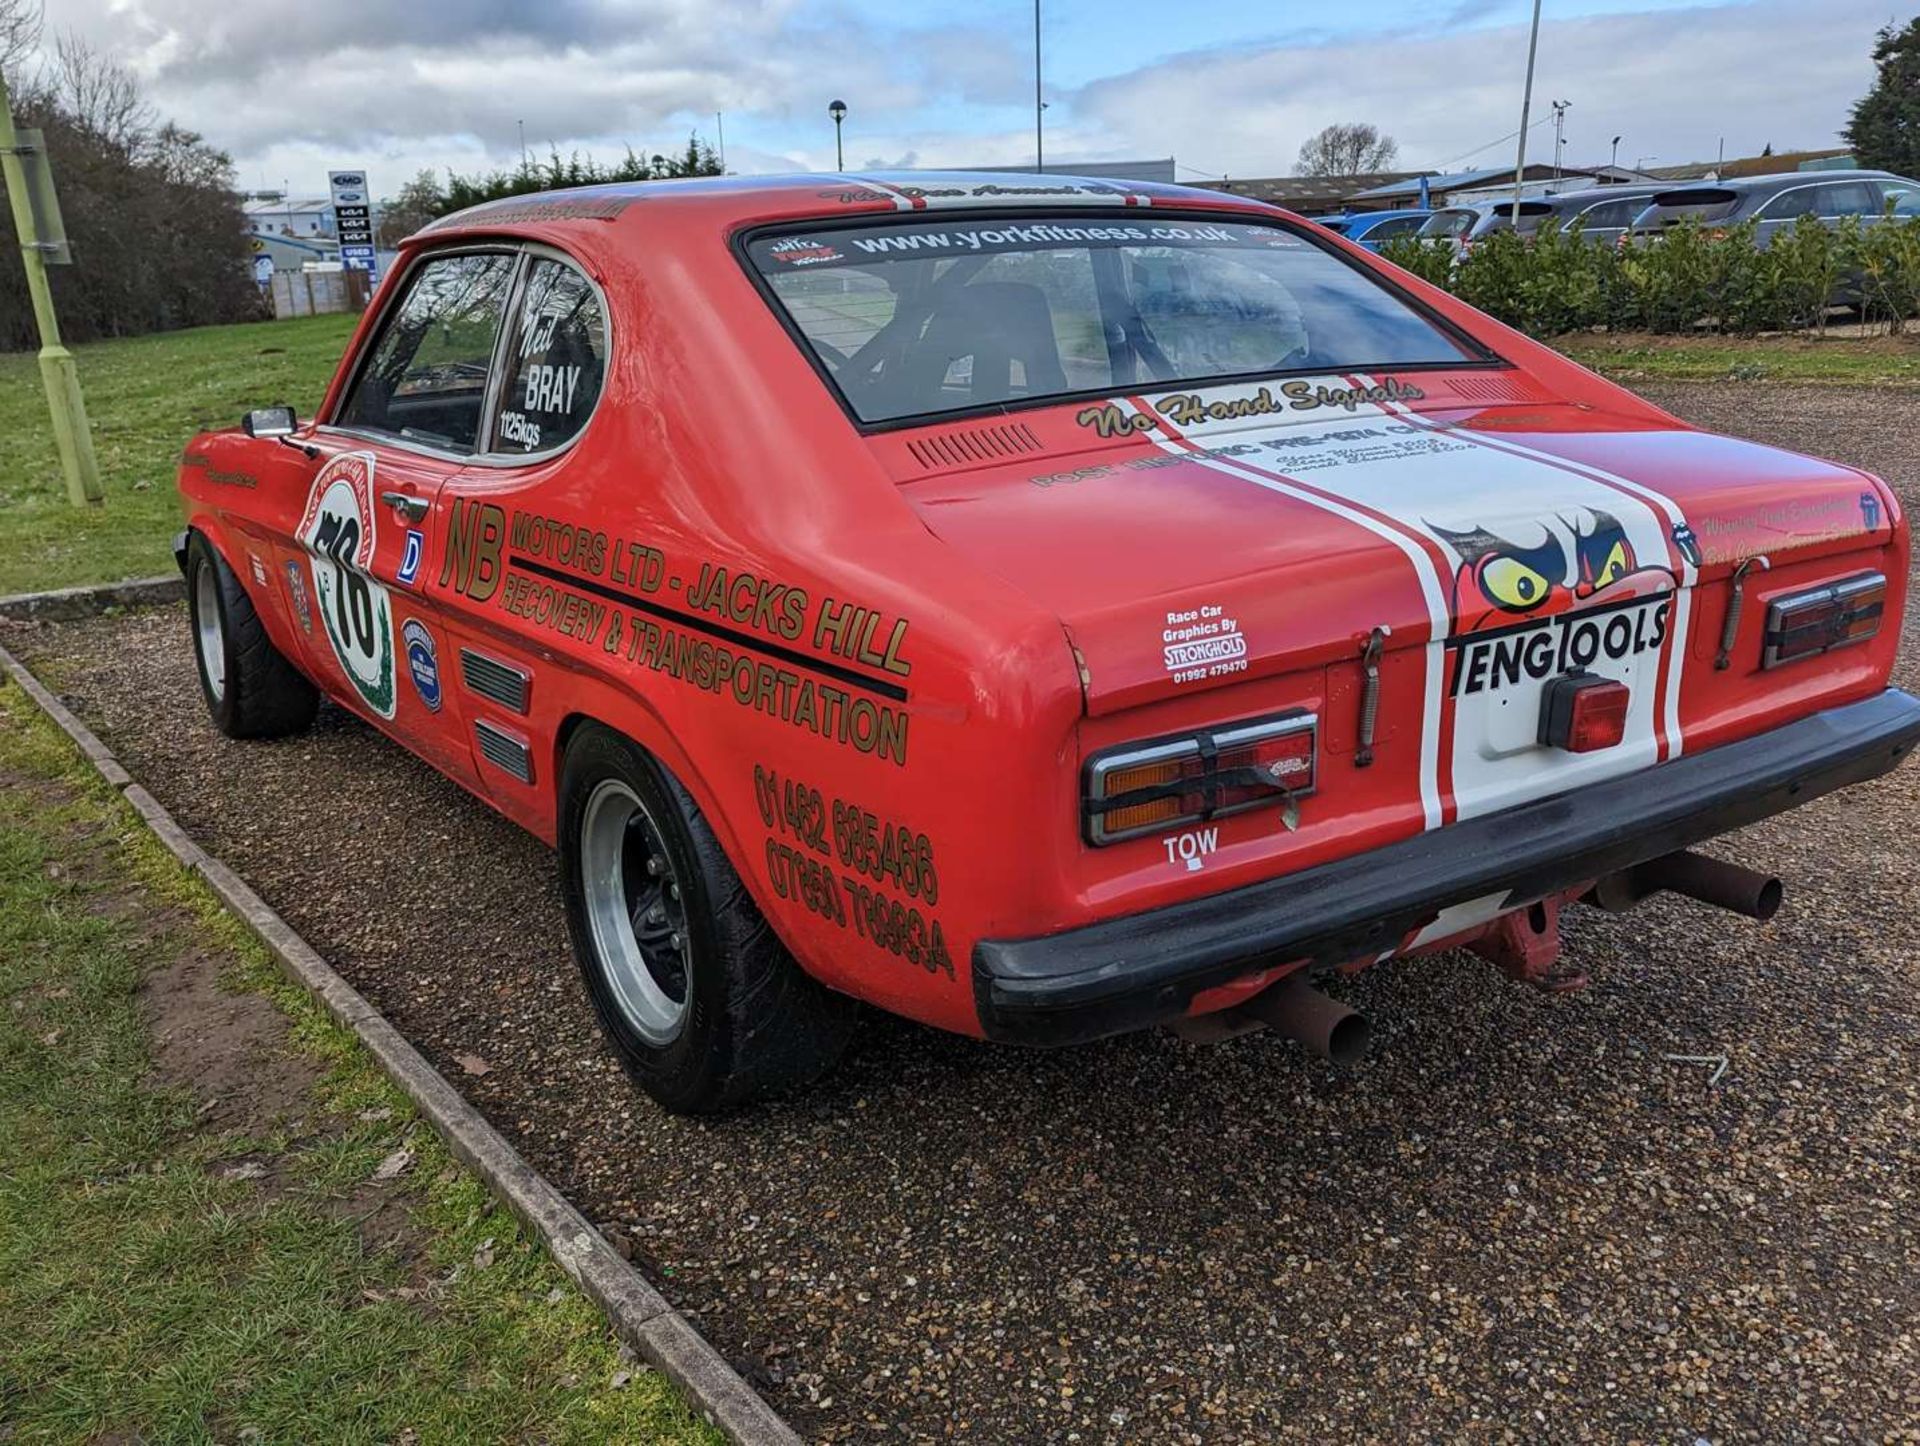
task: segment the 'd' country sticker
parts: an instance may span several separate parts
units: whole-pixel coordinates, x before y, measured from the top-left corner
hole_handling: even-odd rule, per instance
[[[376,513],[373,501],[374,456],[365,452],[337,454],[323,466],[313,482],[298,537],[310,556],[315,606],[332,649],[345,674],[365,704],[382,718],[392,718],[396,712],[395,655],[391,604],[387,590],[368,575],[376,540]]]

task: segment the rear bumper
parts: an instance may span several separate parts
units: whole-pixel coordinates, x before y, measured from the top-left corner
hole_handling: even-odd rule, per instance
[[[1446,908],[1504,889],[1513,908],[1787,810],[1830,791],[1889,772],[1920,739],[1920,700],[1891,688],[1878,696],[1622,778],[1431,831],[1376,850],[1230,891],[1036,938],[980,941],[972,952],[976,1000],[986,1037],[1017,1044],[1059,1045],[1085,1041],[1181,1018],[1194,995],[1268,964],[1303,959],[1324,968],[1384,952]]]

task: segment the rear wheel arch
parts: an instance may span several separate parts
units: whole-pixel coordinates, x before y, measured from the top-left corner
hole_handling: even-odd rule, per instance
[[[573,712],[556,729],[556,839],[573,948],[596,1013],[628,1072],[654,1097],[675,1112],[705,1113],[806,1084],[832,1066],[849,1038],[857,1007],[814,981],[787,949],[703,808],[659,755],[626,733],[585,712]],[[612,811],[626,820],[610,832],[601,816]],[[636,837],[646,858],[642,868],[634,851]]]
[[[651,704],[609,680],[600,680],[607,696],[572,701],[554,730],[549,775],[556,780],[563,778],[568,748],[585,727],[600,727],[628,741],[691,797],[737,869],[743,864],[742,838],[707,773],[683,743],[683,736]],[[555,798],[555,823],[557,828],[562,801]]]

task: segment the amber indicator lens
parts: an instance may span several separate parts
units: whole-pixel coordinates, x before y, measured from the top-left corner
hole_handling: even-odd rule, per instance
[[[1086,838],[1096,845],[1188,822],[1198,821],[1307,794],[1314,788],[1316,773],[1316,724],[1312,714],[1293,714],[1244,722],[1108,752],[1089,760],[1083,810]]]
[[[1761,666],[1769,668],[1873,637],[1878,633],[1885,608],[1886,580],[1882,574],[1868,572],[1832,584],[1777,598],[1768,607]]]

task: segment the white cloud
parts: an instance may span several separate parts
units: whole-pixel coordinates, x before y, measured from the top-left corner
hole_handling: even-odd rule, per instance
[[[1730,155],[1757,154],[1763,146],[1833,146],[1849,107],[1873,79],[1869,56],[1874,32],[1887,22],[1886,0],[1763,0],[1754,3],[1550,21],[1542,26],[1533,118],[1545,116],[1548,99],[1569,99],[1567,159],[1606,160],[1611,136],[1622,133],[1621,161],[1654,154],[1669,163],[1712,157],[1722,135]],[[1186,163],[1242,176],[1289,173],[1301,141],[1331,121],[1369,120],[1397,138],[1407,168],[1439,168],[1517,128],[1527,39],[1524,26],[1403,39],[1380,36],[1315,46],[1183,55],[1088,85],[1075,99],[1076,116],[1142,155],[1172,152]],[[1463,168],[1511,163],[1513,141],[1463,161]],[[1551,127],[1532,131],[1530,154],[1550,159]]]
[[[714,110],[726,111],[730,166],[744,171],[833,166],[833,133],[823,106],[836,93],[854,105],[845,136],[850,166],[1019,164],[1031,158],[1029,38],[1017,28],[868,20],[833,5],[787,0],[258,0],[62,0],[57,20],[136,69],[158,109],[234,154],[244,183],[315,187],[330,164],[365,165],[384,191],[426,166],[476,171],[514,162],[523,121],[528,148],[617,157],[628,144],[645,153],[679,147],[693,127],[712,140]],[[1048,158],[1176,157],[1190,170],[1252,175],[1290,172],[1300,141],[1333,120],[1371,120],[1399,138],[1404,165],[1438,168],[1516,128],[1525,34],[1518,26],[1473,29],[1493,0],[1466,0],[1422,30],[1386,28],[1361,40],[1315,34],[1147,60],[1076,89],[1049,89]],[[1541,37],[1536,116],[1551,98],[1571,99],[1568,159],[1604,159],[1611,135],[1622,133],[1621,160],[1710,158],[1722,134],[1730,154],[1831,144],[1852,100],[1870,83],[1872,33],[1888,19],[1885,0],[1760,1],[1548,21]],[[1092,36],[1053,36],[1082,74],[1106,42]],[[1492,166],[1511,161],[1511,141],[1482,149],[1463,164]],[[1550,128],[1534,131],[1533,154],[1548,155]]]

